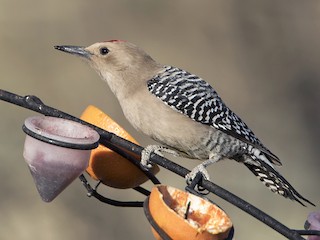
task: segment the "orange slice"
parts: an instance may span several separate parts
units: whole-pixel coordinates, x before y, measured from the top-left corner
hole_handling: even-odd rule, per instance
[[[128,160],[113,151],[102,145],[99,145],[98,148],[92,150],[89,162],[89,166],[86,170],[93,179],[102,181],[102,183],[111,187],[123,189],[136,187],[148,180],[148,179],[142,171]],[[81,119],[99,127],[107,131],[115,133],[115,134],[132,142],[138,144],[136,140],[120,126],[107,115],[95,106],[89,105],[81,115]],[[154,174],[158,172],[160,167],[154,166],[151,170]],[[140,161],[140,156],[133,154],[137,161]]]
[[[155,221],[159,226],[163,230],[173,239],[178,240],[219,240],[226,239],[232,226],[232,223],[227,214],[214,204],[199,197],[172,187],[163,185],[157,185],[152,190],[149,201],[149,206],[150,212]],[[154,229],[152,229],[155,238],[159,240],[161,239]],[[188,204],[190,205],[188,210]]]

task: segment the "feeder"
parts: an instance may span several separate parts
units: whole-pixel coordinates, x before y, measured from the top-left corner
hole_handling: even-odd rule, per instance
[[[99,134],[89,127],[76,122],[59,118],[40,116],[26,118],[23,129],[26,134],[23,156],[28,166],[35,183],[37,189],[43,201],[48,202],[52,201],[58,195],[74,180],[87,168],[91,149],[98,147]]]

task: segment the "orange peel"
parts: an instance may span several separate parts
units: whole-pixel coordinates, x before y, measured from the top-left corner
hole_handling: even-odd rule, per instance
[[[141,169],[140,169],[128,160],[103,145],[99,145],[98,148],[92,150],[89,162],[89,165],[86,171],[93,179],[101,181],[105,185],[116,188],[124,189],[136,187],[147,181],[148,179]],[[118,124],[106,114],[95,106],[89,105],[81,115],[81,119],[112,133],[132,142],[138,144],[138,142]],[[150,170],[154,175],[159,171],[159,167],[156,165]],[[140,156],[130,153],[137,161],[140,161]]]
[[[199,197],[172,187],[163,185],[156,185],[151,192],[149,202],[149,207],[150,213],[158,226],[168,234],[172,239],[179,240],[219,240],[226,239],[232,227],[232,222],[225,212],[216,205]],[[152,231],[156,239],[160,240],[161,238],[156,231],[152,227]],[[190,206],[188,207],[189,202]]]

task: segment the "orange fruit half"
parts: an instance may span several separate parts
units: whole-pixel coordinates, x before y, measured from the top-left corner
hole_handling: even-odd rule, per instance
[[[149,207],[150,213],[159,227],[167,233],[172,239],[179,240],[219,240],[226,239],[232,226],[232,223],[230,219],[224,211],[214,204],[190,193],[169,186],[161,185],[156,185],[151,192],[149,202]],[[156,239],[160,240],[161,238],[153,228],[152,230]]]
[[[96,180],[100,180],[104,184],[111,187],[123,189],[136,187],[148,180],[145,174],[136,166],[128,160],[113,151],[102,145],[99,145],[98,148],[92,150],[89,162],[89,166],[86,170],[91,177]],[[136,140],[120,126],[106,114],[96,107],[91,105],[85,109],[81,116],[81,119],[112,133],[132,142],[138,144]],[[159,167],[155,165],[150,171],[155,174],[159,171]],[[140,156],[133,154],[137,161],[140,161]]]

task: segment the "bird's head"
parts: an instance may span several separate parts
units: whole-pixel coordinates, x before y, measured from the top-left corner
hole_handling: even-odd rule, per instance
[[[89,63],[109,85],[112,91],[116,93],[119,84],[130,84],[134,85],[138,81],[148,80],[160,70],[161,66],[154,61],[145,51],[133,44],[126,41],[117,40],[108,41],[95,43],[87,47],[65,45],[61,46],[55,46],[55,49],[80,57]]]

